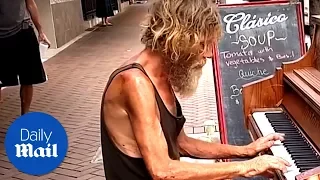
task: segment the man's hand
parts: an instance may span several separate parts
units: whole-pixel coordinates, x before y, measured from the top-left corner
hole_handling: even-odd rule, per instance
[[[287,173],[287,167],[288,167],[292,166],[288,162],[281,158],[273,156],[267,155],[263,155],[250,160],[245,162],[245,166],[251,167],[251,171],[247,172],[245,175],[246,177],[250,177],[258,175],[269,176],[274,174],[275,170],[280,170],[285,173],[286,171]]]
[[[46,43],[50,48],[51,44],[51,43],[46,36],[45,33],[41,32],[39,34],[38,40],[39,38],[39,42],[43,42]]]
[[[284,134],[278,133],[274,133],[272,134],[267,135],[269,136],[262,137],[258,139],[250,144],[244,147],[248,150],[247,151],[249,156],[254,156],[261,152],[266,150],[270,148],[270,147],[274,145],[275,141],[279,141],[277,140],[283,141],[284,139]]]

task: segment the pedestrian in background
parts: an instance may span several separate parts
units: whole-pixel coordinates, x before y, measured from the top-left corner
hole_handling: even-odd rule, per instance
[[[97,17],[102,18],[102,25],[104,26],[109,25],[107,26],[112,26],[112,23],[109,21],[110,17],[114,16],[113,6],[112,5],[112,1],[110,0],[96,0],[96,15]]]
[[[0,0],[0,89],[3,87],[20,85],[21,115],[29,112],[30,107],[33,95],[33,85],[42,83],[46,81],[46,76],[41,59],[38,40],[44,43],[50,46],[50,42],[47,38],[41,26],[37,6],[34,0]],[[33,23],[38,32],[38,39],[34,31]],[[0,91],[0,100],[1,98],[1,89]]]

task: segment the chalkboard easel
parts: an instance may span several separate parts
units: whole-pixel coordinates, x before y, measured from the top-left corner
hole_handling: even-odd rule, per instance
[[[214,78],[216,86],[217,106],[219,122],[221,142],[225,144],[242,145],[246,145],[252,141],[244,125],[243,103],[241,91],[243,85],[271,75],[275,72],[275,68],[281,66],[282,62],[286,62],[295,60],[302,56],[305,52],[302,8],[300,3],[290,3],[287,1],[264,1],[258,2],[238,4],[229,4],[219,5],[221,20],[223,31],[223,36],[219,43],[215,46],[213,59],[214,73]]]

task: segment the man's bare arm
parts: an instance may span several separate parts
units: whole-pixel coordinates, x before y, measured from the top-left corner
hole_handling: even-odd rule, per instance
[[[27,9],[29,12],[31,16],[31,18],[38,32],[39,37],[38,38],[39,42],[43,42],[47,44],[49,48],[51,45],[51,43],[43,31],[40,21],[38,9],[36,4],[34,0],[24,0],[26,1],[26,5]]]
[[[38,9],[36,4],[34,0],[25,0],[26,2],[26,6],[31,16],[31,18],[39,34],[43,33],[42,27],[40,21]]]
[[[180,150],[183,155],[201,158],[212,159],[226,159],[236,157],[246,157],[250,155],[249,149],[244,146],[235,146],[224,144],[207,142],[189,137],[185,134],[184,130],[182,130],[179,135],[178,141],[179,147],[180,145]]]
[[[142,156],[153,179],[160,180],[189,180],[228,179],[240,176],[247,176],[249,172],[252,172],[252,167],[243,162],[238,162],[218,163],[209,165],[207,164],[196,164],[171,160],[168,155],[168,149],[164,135],[160,124],[159,115],[157,108],[153,86],[145,76],[137,72],[135,75],[131,74],[128,76],[123,75],[122,80],[123,78],[122,94],[126,103],[126,110],[131,121],[134,134]]]

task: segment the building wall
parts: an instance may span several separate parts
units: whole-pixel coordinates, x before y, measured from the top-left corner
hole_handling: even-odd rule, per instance
[[[121,2],[121,0],[117,1],[120,3],[120,7],[119,5],[120,11],[124,11],[129,5],[129,1],[127,1]]]
[[[51,4],[52,10],[53,18],[55,33],[57,45],[58,48],[62,46],[68,42],[84,32],[85,31],[85,27],[83,26],[83,22],[84,22],[82,13],[81,0],[53,0],[55,1]]]
[[[84,20],[82,10],[81,0],[35,0],[39,10],[40,16],[40,20],[43,27],[44,31],[51,42],[52,43],[51,48],[59,48],[75,38],[85,32],[86,29],[91,28],[101,22],[101,19],[97,18],[92,19],[87,21]],[[121,0],[118,0],[120,6],[122,12],[128,5],[128,3],[122,3],[121,5]]]

